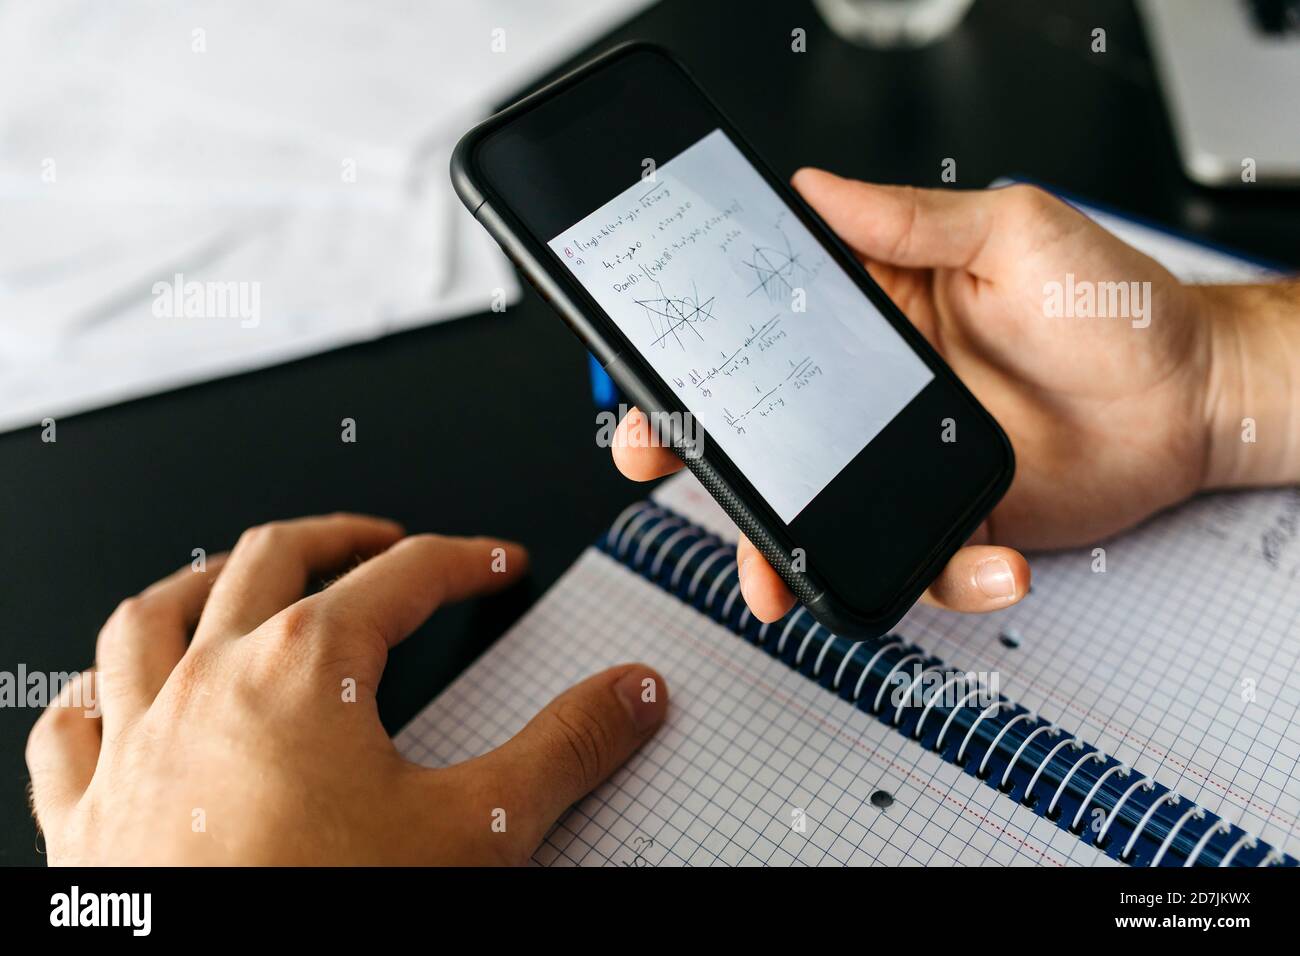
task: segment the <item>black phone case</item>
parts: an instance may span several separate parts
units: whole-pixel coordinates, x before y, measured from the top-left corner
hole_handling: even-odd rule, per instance
[[[476,179],[471,157],[476,146],[487,136],[524,113],[622,57],[645,50],[662,57],[687,76],[700,95],[725,121],[729,135],[740,138],[733,125],[675,56],[657,45],[637,40],[617,46],[527,96],[469,130],[457,143],[450,161],[451,181],[457,194],[537,292],[560,315],[628,397],[646,413],[670,409],[655,383],[647,381],[608,344],[599,328],[576,305],[533,252],[535,243],[507,209],[494,208]],[[1001,479],[973,504],[966,517],[937,546],[930,559],[915,571],[908,586],[880,613],[866,617],[842,602],[812,570],[795,570],[789,543],[782,541],[732,486],[725,475],[702,455],[680,454],[689,469],[748,538],[817,621],[837,635],[879,636],[890,630],[912,606],[953,555],[968,540],[1009,487],[1014,474],[1014,452],[1005,432],[891,302],[892,308],[910,334],[903,334],[911,347],[937,360],[952,385],[966,394],[985,417],[1001,441],[1007,464]],[[866,273],[862,266],[817,214],[792,192],[782,198],[799,203],[817,225],[820,238],[839,253],[840,264],[848,270]],[[682,437],[673,435],[675,448]]]

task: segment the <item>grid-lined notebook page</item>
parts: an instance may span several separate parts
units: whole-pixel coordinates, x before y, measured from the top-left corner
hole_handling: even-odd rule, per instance
[[[990,615],[962,615],[917,605],[894,631],[957,668],[997,675],[1000,692],[1190,800],[1294,856],[1300,853],[1300,488],[1202,496],[1094,547],[1032,556],[1033,590],[1019,605]],[[696,480],[682,475],[657,487],[655,500],[734,542],[736,528]]]
[[[748,865],[985,864],[1032,865],[1107,864],[1110,858],[805,678],[593,548],[589,550],[522,620],[396,736],[397,745],[409,758],[431,766],[452,764],[485,752],[508,739],[553,697],[592,673],[621,662],[643,661],[662,672],[672,700],[666,725],[602,786],[571,809],[549,835],[533,859],[544,865]],[[893,802],[880,808],[871,799],[880,790]]]
[[[990,616],[961,616],[917,606],[895,630],[958,667],[999,673],[1002,693],[1200,805],[1294,856],[1300,849],[1300,489],[1212,496],[1194,501],[1092,549],[1031,557],[1034,589],[1019,605]]]

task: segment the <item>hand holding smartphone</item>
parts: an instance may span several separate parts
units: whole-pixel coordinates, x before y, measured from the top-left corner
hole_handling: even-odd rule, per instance
[[[818,621],[840,634],[881,633],[896,623],[1007,490],[1014,470],[1011,447],[1001,429],[821,221],[765,166],[679,65],[659,49],[634,43],[613,51],[480,125],[463,138],[453,157],[452,176],[461,198],[665,437]]]

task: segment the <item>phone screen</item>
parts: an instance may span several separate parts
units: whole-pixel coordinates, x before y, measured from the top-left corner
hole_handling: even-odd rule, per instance
[[[933,379],[934,374],[754,168],[722,129],[715,129],[655,169],[648,166],[642,179],[549,240],[549,246],[749,480],[782,520],[790,524]]]

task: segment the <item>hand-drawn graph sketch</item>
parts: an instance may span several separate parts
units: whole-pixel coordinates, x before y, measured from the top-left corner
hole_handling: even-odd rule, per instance
[[[762,294],[771,303],[789,302],[795,289],[806,287],[815,277],[822,260],[818,259],[815,266],[809,266],[804,260],[805,252],[797,252],[781,225],[782,220],[790,214],[782,210],[773,225],[783,242],[780,247],[754,245],[748,257],[741,260],[743,264],[753,271],[755,284],[748,295]]]
[[[790,521],[934,378],[930,371],[720,129],[659,166],[652,181],[639,181],[551,241],[551,247],[716,441],[784,520]]]
[[[660,294],[653,298],[635,299],[636,304],[644,310],[651,329],[651,337],[645,347],[665,349],[671,344],[683,349],[687,346],[682,341],[682,335],[693,335],[700,343],[705,340],[696,327],[716,318],[713,313],[715,296],[702,301],[696,288],[692,294],[688,296],[674,297]],[[662,293],[662,288],[656,283],[657,292]]]

